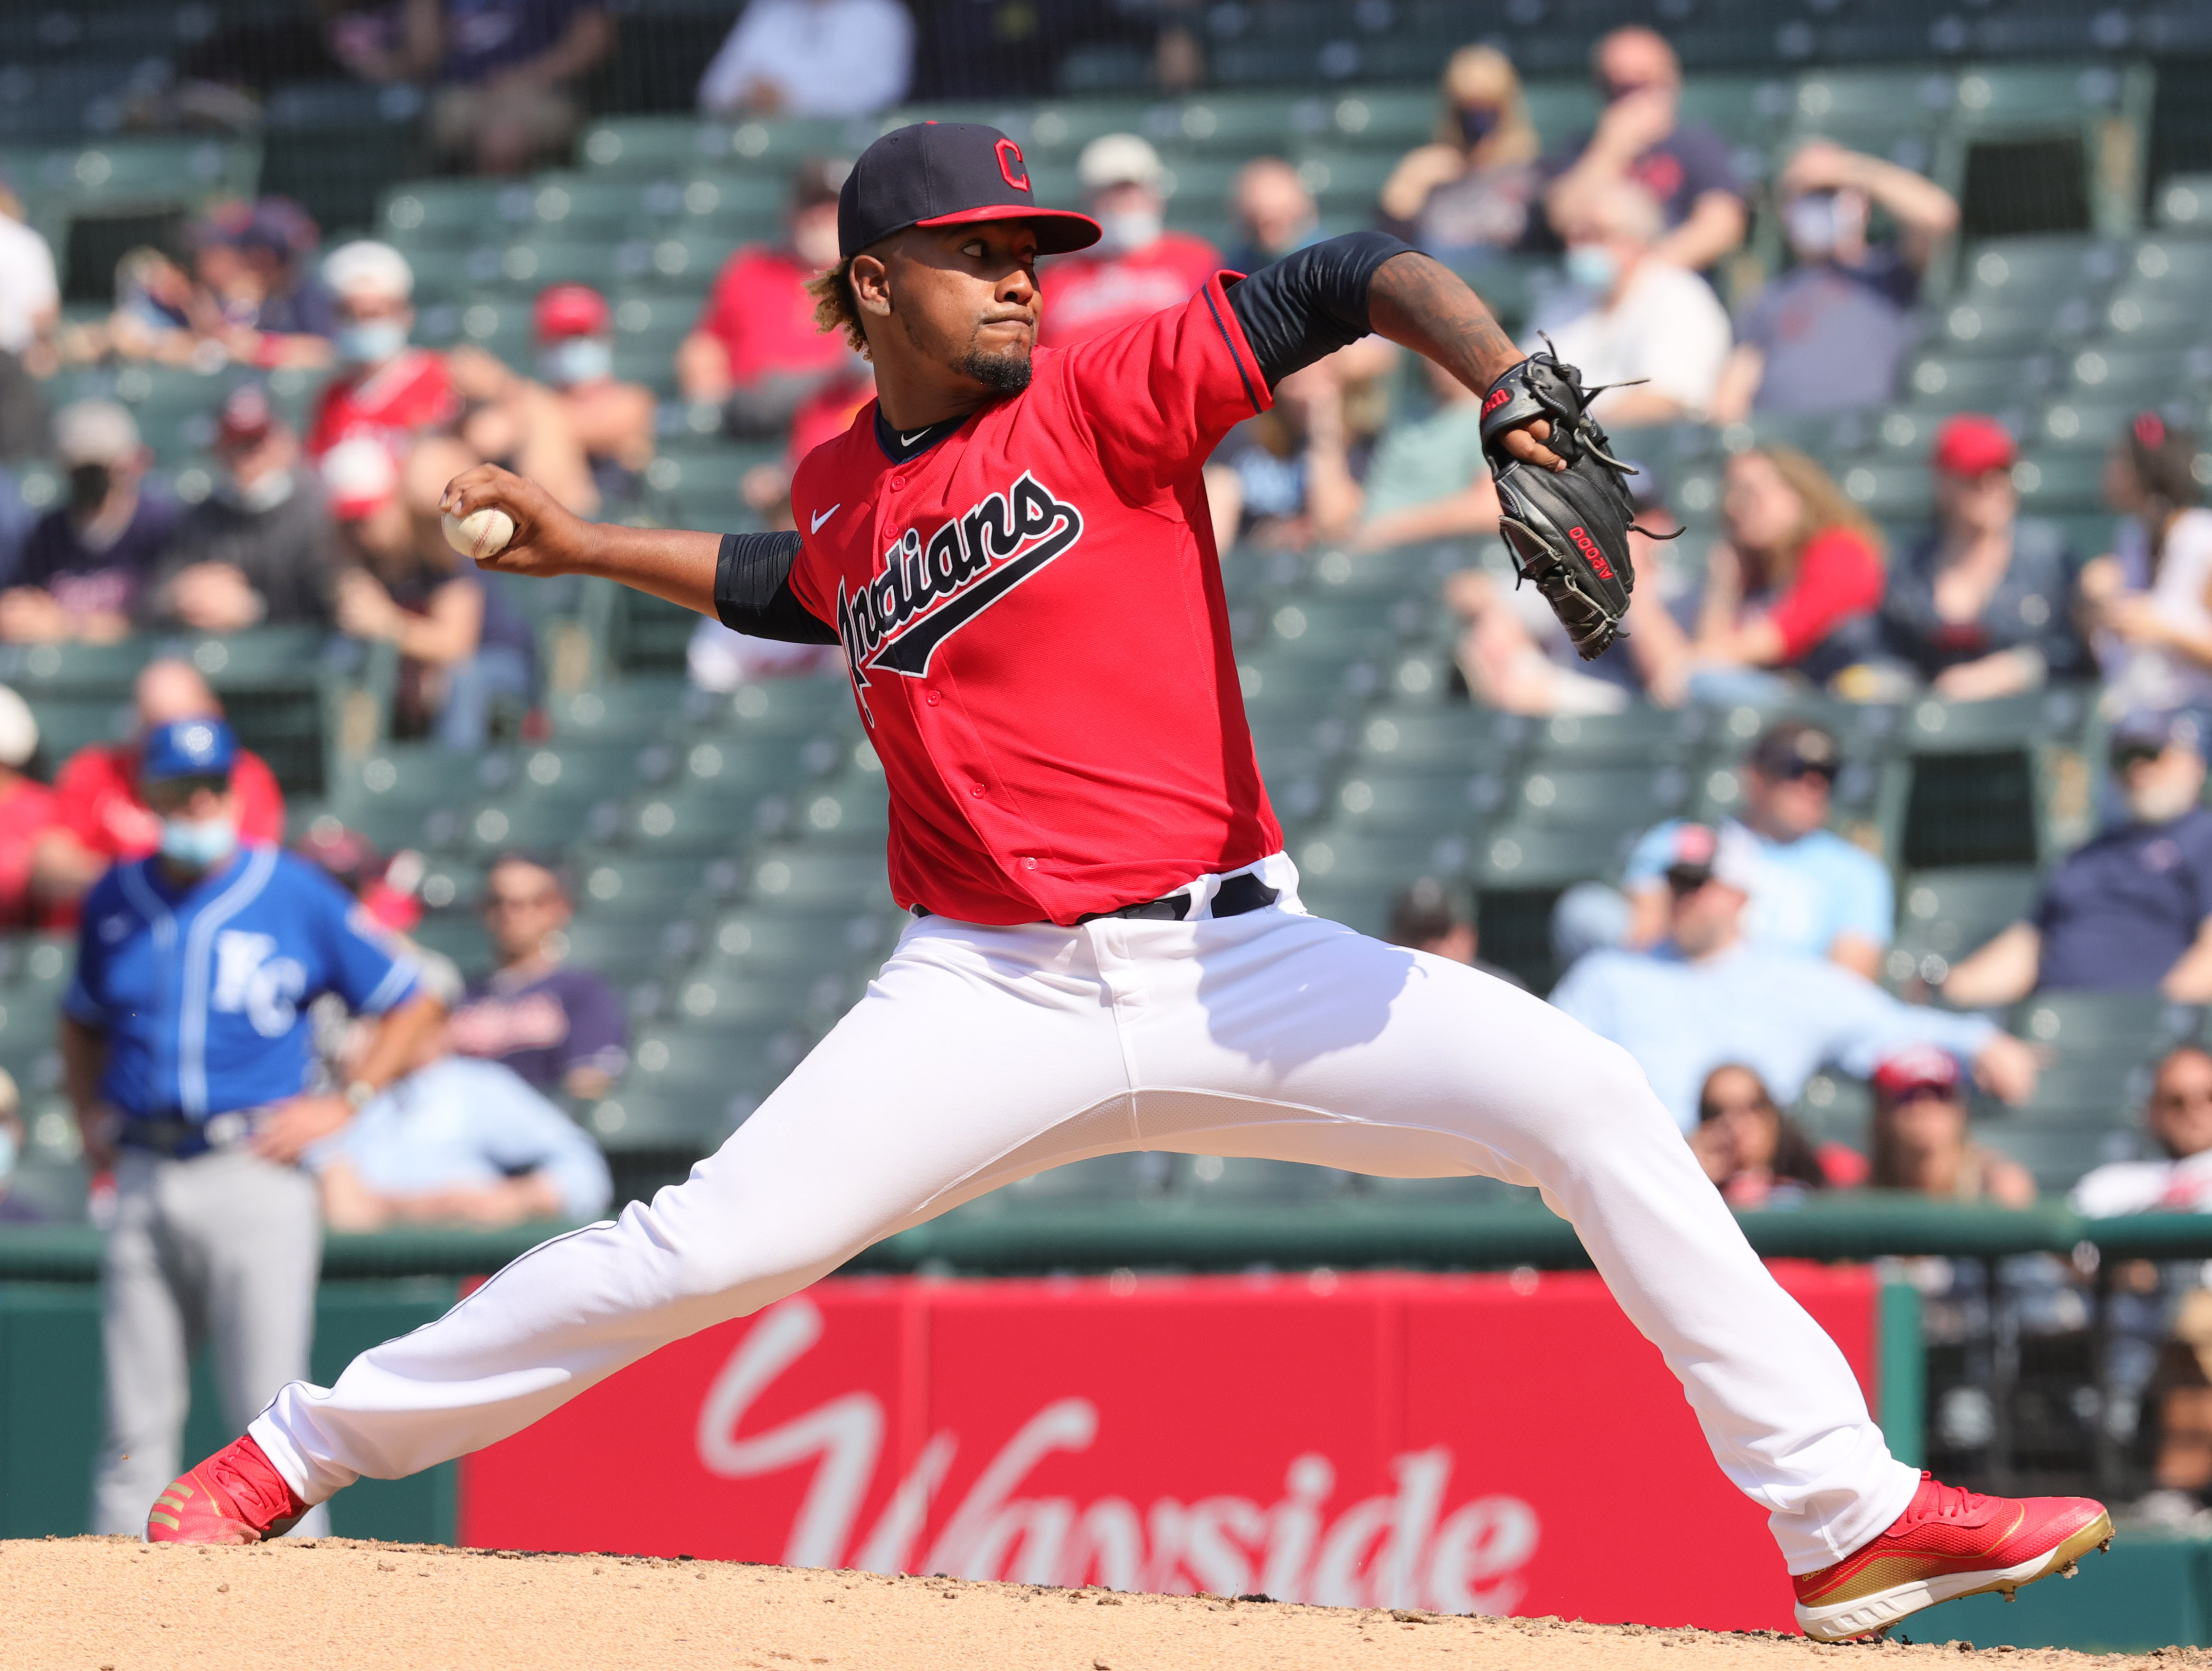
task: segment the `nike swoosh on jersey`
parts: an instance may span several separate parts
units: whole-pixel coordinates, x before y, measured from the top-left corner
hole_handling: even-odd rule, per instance
[[[927,434],[931,426],[927,426],[922,429],[909,434],[902,432],[899,436],[901,447],[911,447],[917,439]]]
[[[828,509],[815,514],[811,518],[811,532],[817,532],[826,521],[842,507],[842,501]]]

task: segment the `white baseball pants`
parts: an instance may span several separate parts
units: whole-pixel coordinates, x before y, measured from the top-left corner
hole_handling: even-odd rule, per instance
[[[498,1441],[665,1343],[769,1304],[830,1273],[866,1246],[1018,1178],[1080,1158],[1135,1150],[1279,1158],[1398,1177],[1480,1174],[1535,1187],[1574,1227],[1621,1305],[1680,1380],[1723,1471],[1764,1508],[1792,1573],[1822,1567],[1881,1533],[1909,1503],[1918,1475],[1893,1459],[1840,1351],[1763,1267],[1630,1056],[1537,999],[1462,965],[1379,943],[1297,907],[1294,870],[1279,854],[1257,869],[1284,893],[1279,905],[1218,921],[1209,914],[1216,878],[1196,883],[1194,919],[983,927],[933,917],[913,922],[866,995],[751,1117],[683,1184],[524,1255],[438,1322],[362,1354],[330,1389],[289,1384],[249,1430],[303,1498],[318,1503],[360,1476],[398,1477]]]

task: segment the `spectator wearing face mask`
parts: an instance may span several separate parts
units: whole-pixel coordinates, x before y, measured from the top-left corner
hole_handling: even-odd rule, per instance
[[[2145,716],[2125,722],[2112,734],[2112,768],[2124,796],[2125,817],[2067,856],[2051,875],[2031,918],[2011,926],[1954,967],[1942,987],[1945,999],[1965,1008],[2009,1004],[2038,991],[2155,989],[2179,1004],[2212,1001],[2212,811],[2200,805],[2207,764],[2196,721],[2186,716]]]
[[[186,511],[149,592],[145,612],[151,619],[209,633],[232,633],[257,625],[323,625],[330,622],[334,554],[333,526],[318,480],[302,460],[298,437],[274,412],[261,386],[245,383],[231,392],[219,411],[214,448],[222,470],[210,496]]]
[[[1089,250],[1054,259],[1042,276],[1044,296],[1039,341],[1060,349],[1107,333],[1189,299],[1223,264],[1218,252],[1203,238],[1164,228],[1164,167],[1152,145],[1133,133],[1103,135],[1087,144],[1078,159],[1078,174],[1104,235]]]
[[[33,858],[33,883],[44,926],[59,927],[75,924],[79,901],[115,862],[147,857],[159,849],[162,822],[141,795],[139,764],[147,737],[185,720],[222,718],[222,708],[201,672],[187,660],[164,659],[148,663],[135,682],[133,737],[125,742],[88,745],[69,758],[54,778],[59,821],[40,837]],[[229,771],[233,816],[242,840],[271,843],[282,839],[286,805],[274,775],[259,756],[240,747]]]
[[[380,242],[357,240],[339,246],[323,263],[323,279],[332,294],[337,330],[333,346],[340,368],[319,396],[307,442],[307,457],[317,461],[343,441],[374,438],[400,459],[418,434],[450,430],[460,416],[460,404],[441,356],[408,343],[415,316],[411,303],[413,271],[398,251]]]
[[[1843,674],[1838,688],[1861,700],[1887,695],[1894,701],[1922,684],[1948,701],[1979,701],[2087,676],[2092,663],[2075,618],[2080,563],[2061,526],[2021,514],[2013,472],[2017,453],[2010,434],[1991,417],[1960,413],[1940,428],[1929,461],[1936,489],[1936,523],[1911,539],[1895,557],[1876,625],[1879,663]],[[1893,692],[1886,689],[1885,671],[1894,670],[1906,677]]]
[[[653,450],[654,399],[650,390],[612,378],[612,313],[602,294],[583,284],[564,283],[541,292],[532,312],[539,378],[526,378],[473,344],[456,349],[447,356],[456,388],[471,404],[462,437],[482,458],[502,463],[541,485],[568,509],[585,516],[632,498]]]
[[[1761,875],[1757,855],[1741,832],[1686,823],[1676,829],[1666,875],[1670,896],[1665,939],[1648,951],[1596,949],[1577,961],[1550,996],[1554,1006],[1629,1051],[1686,1133],[1696,1121],[1698,1093],[1711,1071],[1726,1062],[1749,1066],[1782,1104],[1795,1101],[1816,1068],[1827,1062],[1862,1076],[1895,1050],[1917,1043],[1972,1061],[1985,1086],[2011,1102],[2032,1094],[2038,1072],[2033,1051],[1983,1018],[1903,1005],[1869,981],[1825,958],[1751,943],[1745,936],[1742,918]]]
[[[177,527],[180,508],[173,499],[142,488],[152,459],[128,410],[110,400],[89,399],[74,403],[56,414],[54,448],[68,475],[69,502],[46,513],[31,527],[7,591],[0,592],[0,641],[28,642],[72,640],[109,643],[126,635],[141,590],[159,563]]]
[[[1442,108],[1434,139],[1405,155],[1378,196],[1382,227],[1442,259],[1462,262],[1481,254],[1516,248],[1526,240],[1540,183],[1538,135],[1528,115],[1518,77],[1510,60],[1493,46],[1471,46],[1456,51],[1447,63],[1440,88]]]
[[[900,0],[748,0],[698,83],[697,105],[702,117],[734,120],[763,116],[859,117],[886,110],[907,98],[915,52],[914,20]]]
[[[2089,565],[2081,578],[2099,658],[2108,682],[2105,702],[2115,713],[2167,713],[2185,708],[2212,712],[2212,512],[2198,506],[2198,438],[2148,412],[2138,415],[2108,457],[2104,484],[2107,503],[2122,516],[2113,552]]]
[[[1540,305],[1525,347],[1530,353],[1542,348],[1547,335],[1560,360],[1579,368],[1587,385],[1620,385],[1598,395],[1591,410],[1609,428],[1667,423],[1705,416],[1729,350],[1730,325],[1711,286],[1661,252],[1662,222],[1657,199],[1636,180],[1620,178],[1577,194],[1571,213],[1557,222],[1568,245],[1565,267],[1570,287]]]
[[[837,333],[819,330],[809,282],[839,263],[838,195],[850,165],[840,160],[814,159],[802,164],[795,173],[781,245],[741,246],[725,264],[695,326],[678,349],[675,374],[684,400],[722,404],[726,432],[747,439],[781,434],[807,403],[835,386],[852,381],[861,362]]]
[[[1246,163],[1237,174],[1229,196],[1230,214],[1239,232],[1239,243],[1224,257],[1224,264],[1233,270],[1250,274],[1321,240],[1322,234],[1316,203],[1292,166],[1279,157],[1262,156]]]
[[[1708,127],[1680,120],[1680,67],[1666,39],[1647,27],[1633,26],[1613,30],[1599,39],[1591,57],[1595,78],[1606,105],[1595,130],[1576,137],[1546,167],[1552,178],[1544,198],[1550,223],[1562,238],[1571,239],[1601,191],[1631,179],[1649,192],[1659,206],[1662,228],[1652,241],[1658,258],[1693,272],[1707,270],[1742,243],[1748,222],[1744,197],[1726,142]]]
[[[1796,266],[1765,287],[1745,314],[1711,409],[1716,422],[1737,422],[1748,412],[1828,412],[1876,406],[1894,396],[1899,368],[1915,337],[1911,313],[1929,259],[1958,224],[1959,207],[1949,193],[1923,176],[1878,158],[1815,139],[1795,153],[1778,180],[1777,197]],[[1875,244],[1868,239],[1869,216],[1875,208],[1886,212],[1898,230],[1893,240]]]

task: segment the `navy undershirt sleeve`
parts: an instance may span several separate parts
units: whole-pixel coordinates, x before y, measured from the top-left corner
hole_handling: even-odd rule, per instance
[[[1226,294],[1268,386],[1370,333],[1368,296],[1373,275],[1388,259],[1413,247],[1395,237],[1377,231],[1364,231],[1328,240],[1300,250],[1229,287]]]
[[[790,573],[802,549],[802,538],[794,532],[724,535],[719,554],[714,594],[716,613],[725,626],[751,637],[798,643],[836,644],[839,641],[835,629],[806,610],[790,586]]]

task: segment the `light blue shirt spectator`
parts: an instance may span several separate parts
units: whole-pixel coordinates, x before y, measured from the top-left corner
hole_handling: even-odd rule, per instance
[[[1728,1062],[1748,1066],[1762,1079],[1779,1104],[1794,1103],[1815,1070],[1827,1064],[1863,1079],[1889,1053],[1912,1044],[1934,1045],[1970,1063],[1999,1032],[1987,1018],[1904,1005],[1874,984],[1820,957],[1741,942],[1693,963],[1669,943],[1647,954],[1607,949],[1589,953],[1573,967],[1551,995],[1554,1005],[1635,1056],[1659,1097],[1686,1132],[1697,1123],[1698,1090],[1711,1070]]]
[[[1790,841],[1778,840],[1730,820],[1725,828],[1741,830],[1756,845],[1756,875],[1744,924],[1747,938],[1757,945],[1819,957],[1827,957],[1839,935],[1850,935],[1886,950],[1893,937],[1894,894],[1888,872],[1874,856],[1832,830],[1819,829]],[[1681,820],[1670,820],[1655,828],[1638,842],[1625,867],[1624,887],[1629,892],[1662,886]]]
[[[366,1188],[380,1196],[408,1196],[491,1185],[531,1173],[544,1173],[557,1189],[565,1218],[588,1221],[605,1210],[613,1188],[606,1163],[587,1133],[511,1070],[494,1061],[448,1055],[408,1075],[367,1103],[341,1132],[309,1150],[306,1164],[317,1173],[340,1161],[351,1168]]]

